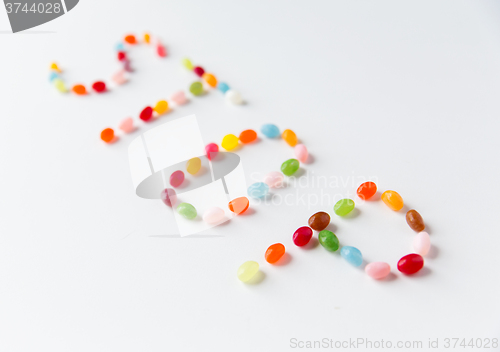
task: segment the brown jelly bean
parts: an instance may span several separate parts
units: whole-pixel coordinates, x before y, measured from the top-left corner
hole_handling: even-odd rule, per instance
[[[425,225],[422,216],[415,210],[409,210],[406,215],[406,220],[408,224],[414,231],[419,232],[423,231],[425,229]]]
[[[308,221],[309,226],[314,230],[318,231],[322,231],[323,230],[329,225],[330,221],[330,217],[328,213],[324,212],[317,212],[310,217]]]

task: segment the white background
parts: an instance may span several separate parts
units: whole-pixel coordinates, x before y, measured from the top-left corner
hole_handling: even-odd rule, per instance
[[[302,340],[367,338],[373,341],[397,341],[438,339],[443,351],[445,338],[499,338],[500,333],[498,201],[499,185],[500,6],[492,1],[107,1],[83,0],[68,14],[43,26],[13,36],[5,13],[0,10],[0,154],[0,351],[289,351],[291,338]],[[154,125],[196,113],[206,143],[270,122],[295,131],[314,157],[314,163],[303,166],[302,174],[308,181],[323,175],[340,182],[322,190],[332,198],[320,204],[273,205],[253,204],[250,212],[204,234],[213,237],[177,238],[174,217],[160,201],[140,199],[134,194],[127,161],[127,143]],[[182,68],[179,61],[186,55],[241,92],[249,104],[242,106],[228,106],[219,92],[212,92],[123,138],[112,146],[99,141],[99,131],[129,116],[137,117],[142,108],[187,87],[196,77]],[[345,196],[354,197],[360,179],[375,178],[380,190],[394,189],[425,218],[434,247],[421,274],[404,278],[395,268],[398,259],[410,251],[413,234],[404,221],[404,213],[394,213],[379,201],[358,205],[359,213],[355,218],[340,219],[332,213],[333,202]],[[118,68],[113,45],[127,32],[139,34],[146,30],[161,37],[171,55],[161,60],[145,45],[129,51],[135,71],[129,83],[104,95],[62,96],[48,83],[48,65],[55,59],[65,71],[66,82],[88,84],[109,77]],[[309,216],[320,209],[329,211],[341,244],[358,246],[368,261],[388,261],[395,274],[390,281],[377,282],[320,246],[301,250],[290,241],[295,229],[306,224]],[[278,169],[293,153],[283,141],[262,140],[239,151],[250,185],[253,171],[263,174]],[[244,285],[236,279],[236,268],[246,260],[258,260],[265,277],[258,285]],[[263,261],[266,247],[280,241],[292,256],[287,265],[272,266]],[[284,195],[321,195],[322,188],[308,185],[298,189],[291,187],[275,192]]]

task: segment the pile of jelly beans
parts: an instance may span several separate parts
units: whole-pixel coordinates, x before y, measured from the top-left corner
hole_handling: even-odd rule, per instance
[[[296,246],[301,247],[309,243],[313,235],[313,230],[318,232],[318,241],[327,251],[334,252],[340,248],[341,257],[354,267],[361,267],[364,261],[362,254],[358,248],[350,246],[340,246],[337,236],[326,228],[330,223],[330,215],[322,211],[314,214],[308,219],[308,226],[302,226],[295,231],[292,237],[293,242]],[[417,211],[412,209],[406,213],[406,220],[410,228],[417,233],[413,241],[414,253],[403,256],[397,263],[397,268],[402,274],[410,275],[419,272],[424,266],[424,257],[429,251],[431,246],[429,234],[425,231],[425,225],[422,217]],[[385,262],[371,262],[364,267],[367,275],[374,279],[383,279],[391,273],[391,266]],[[259,271],[259,264],[254,261],[247,261],[240,266],[237,272],[238,278],[244,282],[251,281]],[[392,211],[399,211],[405,206],[402,198],[396,191],[388,190],[382,194],[381,199]],[[272,264],[278,261],[285,253],[284,244],[278,243],[270,246],[265,253],[265,258],[267,262]],[[353,199],[341,199],[334,205],[334,213],[339,216],[346,216],[356,207]],[[372,182],[365,182],[358,187],[357,194],[359,198],[365,200],[373,197],[377,191],[377,185]]]
[[[213,74],[205,72],[204,68],[200,66],[194,66],[190,59],[184,58],[182,61],[183,66],[187,69],[194,72],[197,76],[203,79],[211,88],[215,88],[221,92],[225,95],[227,101],[233,104],[238,105],[244,102],[242,97],[240,93],[230,88],[228,84],[223,82],[218,82],[217,78]],[[198,96],[204,94],[203,84],[199,81],[194,81],[190,86],[189,90],[193,95]]]

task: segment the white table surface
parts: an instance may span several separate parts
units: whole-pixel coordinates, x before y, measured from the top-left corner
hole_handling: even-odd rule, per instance
[[[428,350],[428,341],[439,339],[440,350],[444,350],[445,338],[500,338],[498,199],[499,187],[500,6],[493,1],[134,1],[82,0],[71,12],[54,21],[20,34],[11,35],[6,13],[0,10],[0,156],[0,351],[295,351],[292,341],[368,339],[372,341],[423,341],[423,350]],[[223,135],[270,123],[295,130],[314,158],[314,162],[304,166],[303,177],[308,180],[323,176],[335,181],[326,187],[306,186],[275,191],[295,198],[326,195],[321,204],[302,202],[292,205],[252,205],[253,212],[193,238],[173,238],[177,225],[162,202],[137,198],[131,183],[127,155],[128,142],[155,125],[195,113],[206,140],[220,142]],[[179,65],[185,55],[240,91],[249,104],[230,107],[216,90],[123,138],[112,146],[98,140],[102,127],[116,127],[119,121],[181,88],[185,89],[195,77]],[[425,218],[434,246],[422,272],[414,277],[403,277],[395,268],[399,258],[410,251],[413,234],[405,222],[403,213],[393,213],[381,201],[358,205],[359,215],[345,220],[333,215],[333,202],[345,196],[355,198],[355,188],[367,178],[375,179],[380,190],[394,189]],[[98,77],[107,80],[117,67],[113,45],[127,32],[139,34],[146,30],[162,38],[170,54],[161,60],[143,46],[129,52],[135,71],[129,83],[106,94],[83,97],[58,94],[48,82],[48,65],[55,59],[65,71],[65,80],[89,84]],[[320,246],[304,250],[292,245],[292,232],[318,210],[330,211],[340,243],[359,247],[367,261],[388,261],[395,275],[391,281],[377,282]],[[284,142],[265,140],[239,150],[249,185],[254,175],[276,170],[293,152]],[[260,262],[264,278],[258,285],[244,285],[235,278],[238,266],[248,259]],[[265,248],[276,241],[284,243],[292,258],[287,265],[272,266],[264,261]]]

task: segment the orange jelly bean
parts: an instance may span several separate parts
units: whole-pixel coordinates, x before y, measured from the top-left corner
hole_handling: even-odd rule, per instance
[[[137,41],[135,36],[133,35],[129,35],[125,36],[124,40],[129,44],[136,44]]]
[[[73,89],[73,92],[79,95],[83,95],[87,94],[86,87],[80,84],[76,84],[78,85],[73,86],[72,91]]]
[[[265,258],[268,263],[273,264],[275,263],[282,258],[285,253],[285,246],[279,242],[268,247],[265,254]]]
[[[370,198],[376,193],[377,189],[377,187],[375,183],[370,181],[362,184],[358,187],[357,192],[358,197],[365,200]]]
[[[203,78],[210,86],[215,88],[217,85],[217,80],[215,76],[209,73],[204,73],[202,76]]]
[[[396,192],[394,191],[389,190],[384,192],[381,197],[384,203],[390,208],[395,211],[398,211],[403,208],[404,204],[402,197]]]
[[[109,143],[115,138],[114,131],[114,130],[110,128],[105,128],[101,133],[101,138],[104,142]]]
[[[241,214],[247,210],[249,206],[249,202],[248,198],[244,197],[239,197],[229,202],[228,206],[230,210],[231,211],[236,214]]]
[[[286,142],[286,143],[293,147],[297,144],[298,140],[296,135],[292,130],[288,129],[287,129],[282,133],[282,137]]]
[[[239,140],[243,143],[250,143],[256,140],[257,138],[257,134],[254,130],[248,129],[250,130],[246,130],[240,133],[239,138]]]

